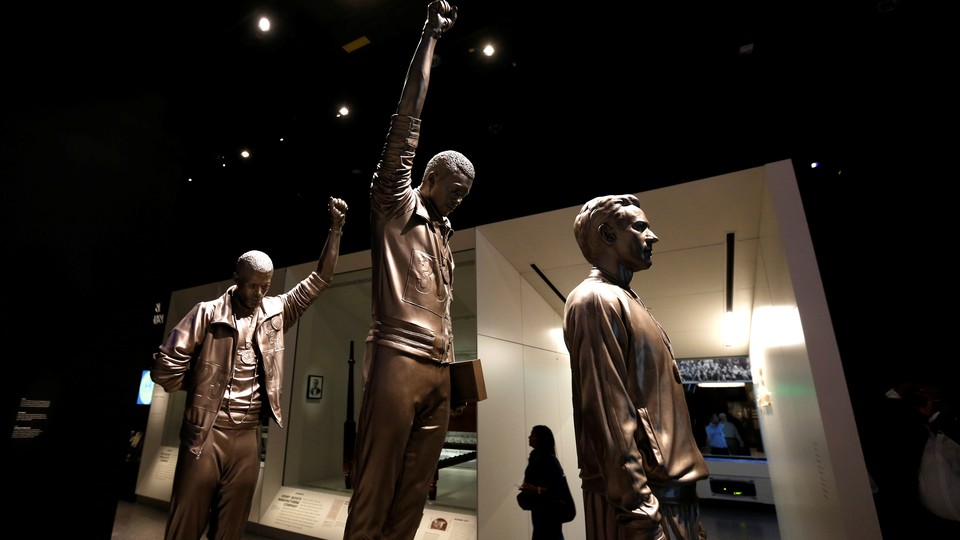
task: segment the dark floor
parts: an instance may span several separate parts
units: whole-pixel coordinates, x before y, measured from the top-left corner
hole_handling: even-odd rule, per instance
[[[139,502],[133,502],[126,500],[120,500],[117,507],[115,523],[112,535],[112,540],[162,540],[164,536],[164,528],[167,515],[167,510],[156,505]],[[243,540],[271,540],[271,538],[247,532],[243,536]]]
[[[719,501],[706,499],[701,501],[702,520],[707,530],[709,540],[779,540],[780,536],[774,506],[751,503]],[[150,504],[121,500],[117,507],[116,518],[112,539],[117,540],[159,540],[163,538],[163,530],[166,517],[166,510]],[[243,536],[243,540],[273,540],[271,537],[247,533]]]
[[[730,501],[710,499],[701,499],[700,504],[703,524],[707,530],[708,540],[780,540],[780,533],[774,505],[735,501]]]

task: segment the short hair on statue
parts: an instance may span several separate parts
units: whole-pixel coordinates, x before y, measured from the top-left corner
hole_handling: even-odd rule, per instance
[[[271,258],[264,252],[256,250],[251,250],[241,255],[238,259],[236,265],[236,273],[239,275],[247,271],[251,271],[259,273],[273,272],[274,268]]]
[[[472,163],[466,156],[459,152],[452,150],[446,150],[435,155],[430,159],[426,165],[424,173],[424,178],[439,167],[446,171],[461,173],[471,180],[475,179],[475,169]]]
[[[632,206],[640,207],[638,198],[630,193],[620,195],[610,195],[597,197],[584,204],[574,220],[574,234],[581,251],[586,260],[591,263],[595,263],[602,247],[600,238],[597,232],[600,225],[606,223],[615,223],[624,216],[622,208]]]

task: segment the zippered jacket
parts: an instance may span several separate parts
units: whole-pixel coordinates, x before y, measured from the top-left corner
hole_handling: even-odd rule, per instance
[[[180,435],[181,443],[187,445],[192,453],[199,457],[222,404],[225,393],[231,381],[239,340],[232,307],[232,296],[236,288],[234,284],[218,299],[198,303],[174,328],[155,354],[151,378],[167,392],[188,391]],[[263,381],[270,414],[279,426],[283,427],[281,406],[283,369],[284,334],[329,285],[314,271],[289,291],[278,296],[265,296],[260,305],[262,317],[254,333],[253,346],[263,369]]]

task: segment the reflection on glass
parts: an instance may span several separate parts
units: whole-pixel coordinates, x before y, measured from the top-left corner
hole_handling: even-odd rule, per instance
[[[677,363],[685,386],[686,397],[694,432],[701,450],[705,456],[765,459],[749,358],[744,356],[731,357],[678,359]],[[708,434],[713,431],[724,434],[714,445],[710,444]]]
[[[349,398],[351,391],[347,384],[351,370],[355,372],[353,385],[354,411],[359,406],[363,353],[370,320],[371,274],[370,268],[346,273],[336,274],[331,285],[324,293],[322,301],[317,303],[301,317],[298,325],[290,405],[283,485],[342,491],[346,489],[344,478],[344,429],[348,421]],[[323,376],[324,391],[320,399],[307,399],[310,376]]]
[[[371,269],[336,274],[330,288],[324,292],[323,298],[302,316],[298,324],[288,430],[283,485],[349,493],[348,467],[352,454],[350,423],[356,420],[361,400],[365,340],[370,326],[371,294]],[[476,406],[452,420],[437,477],[437,489],[430,494],[437,504],[461,508],[476,509]],[[453,319],[456,361],[477,358],[476,313],[476,278],[475,251],[455,252],[456,271],[451,315]],[[322,399],[307,399],[308,377],[312,375],[325,377]],[[352,393],[349,383],[353,373]]]

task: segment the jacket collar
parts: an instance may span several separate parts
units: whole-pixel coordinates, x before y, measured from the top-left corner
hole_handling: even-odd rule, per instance
[[[423,221],[428,223],[432,222],[441,224],[441,233],[448,239],[454,233],[451,223],[447,217],[438,216],[431,212],[423,194],[417,188],[415,203],[415,214],[420,217]]]
[[[232,305],[232,297],[237,287],[236,285],[232,285],[227,290],[219,299],[218,305],[214,311],[213,321],[224,323],[234,326],[234,311]],[[259,303],[263,321],[280,313],[280,308],[279,304],[265,301],[266,298]]]
[[[591,267],[590,277],[594,278],[598,278],[617,286],[628,291],[632,291],[628,283],[624,283],[614,275],[597,267]]]

